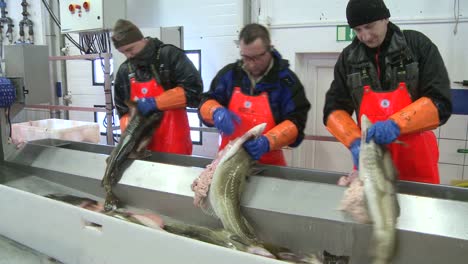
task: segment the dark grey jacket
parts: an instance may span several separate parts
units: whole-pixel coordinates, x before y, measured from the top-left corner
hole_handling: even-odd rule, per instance
[[[351,115],[359,110],[363,92],[363,85],[370,85],[375,91],[387,91],[395,89],[400,81],[406,82],[413,102],[422,97],[429,97],[438,109],[440,125],[444,124],[450,116],[452,111],[452,106],[450,92],[450,84],[447,71],[441,56],[435,44],[422,33],[410,30],[401,31],[397,26],[389,22],[386,38],[380,47],[375,49],[370,49],[362,43],[356,37],[351,44],[344,49],[340,55],[334,70],[334,79],[329,90],[326,95],[323,121],[325,125],[330,113],[338,109],[347,111]],[[377,69],[381,69],[379,75]]]

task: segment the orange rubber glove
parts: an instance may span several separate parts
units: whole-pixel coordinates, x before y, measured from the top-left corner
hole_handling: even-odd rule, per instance
[[[293,143],[297,138],[298,134],[298,130],[295,124],[289,120],[285,120],[274,127],[265,134],[263,135],[268,139],[269,143],[270,151],[280,149]]]
[[[356,123],[346,111],[342,110],[335,110],[328,116],[326,126],[327,130],[336,138],[343,144],[348,148],[349,148],[354,141],[361,138],[361,131],[359,127],[358,127]]]
[[[438,111],[432,100],[427,97],[422,97],[389,117],[392,120],[399,126],[401,134],[405,134],[424,131],[433,129],[438,127],[440,123]]]
[[[158,110],[162,111],[166,110],[182,108],[185,108],[187,104],[187,100],[185,94],[185,90],[181,87],[175,87],[175,88],[167,90],[160,95],[156,97],[155,98],[156,103]]]
[[[122,134],[124,133],[127,126],[130,120],[129,114],[128,113],[124,115],[119,119],[120,125],[120,129]]]
[[[199,111],[200,113],[200,115],[205,122],[210,124],[214,125],[213,115],[215,110],[219,108],[223,107],[223,106],[213,99],[208,99],[210,100],[205,101],[202,106],[201,106]]]

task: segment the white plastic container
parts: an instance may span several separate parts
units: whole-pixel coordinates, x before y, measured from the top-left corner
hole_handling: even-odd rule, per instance
[[[56,119],[45,119],[41,120],[12,124],[12,139],[19,142],[35,140],[49,138],[83,142],[98,143],[100,139],[99,125],[96,123],[70,120]]]

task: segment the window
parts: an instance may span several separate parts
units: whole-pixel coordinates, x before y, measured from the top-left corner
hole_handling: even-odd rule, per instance
[[[185,52],[188,58],[191,60],[195,67],[200,73],[201,75],[201,50],[185,50]]]
[[[189,108],[187,108],[187,113],[188,117],[189,125],[192,128],[198,128],[202,126],[202,123],[198,116],[197,109]],[[190,132],[191,139],[193,144],[200,145],[202,145],[202,131],[192,130]]]
[[[100,58],[92,60],[92,77],[93,85],[96,86],[103,86],[104,84],[104,64],[105,62],[103,58]],[[113,73],[113,60],[111,57],[110,62],[110,75],[114,74]]]
[[[185,50],[185,52],[187,56],[192,62],[197,70],[201,73],[201,50]],[[202,127],[202,123],[199,118],[198,116],[197,109],[187,108],[187,113],[190,127],[193,128],[200,128]],[[197,130],[191,130],[190,133],[193,144],[200,145],[202,145],[202,132]]]

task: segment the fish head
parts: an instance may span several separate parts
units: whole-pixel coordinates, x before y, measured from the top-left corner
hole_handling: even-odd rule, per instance
[[[362,134],[362,138],[360,139],[364,141],[367,135],[367,131],[372,125],[373,124],[365,114],[364,113],[361,117],[360,123]]]
[[[260,124],[255,126],[249,130],[246,134],[250,134],[249,135],[254,137],[258,137],[262,134],[266,127],[266,123],[262,123]]]
[[[266,123],[262,123],[260,124],[255,126],[249,130],[243,135],[229,142],[229,144],[225,147],[226,151],[222,153],[223,157],[222,156],[221,162],[225,161],[225,160],[229,159],[240,150],[243,146],[243,145],[247,140],[261,136],[266,127]]]

